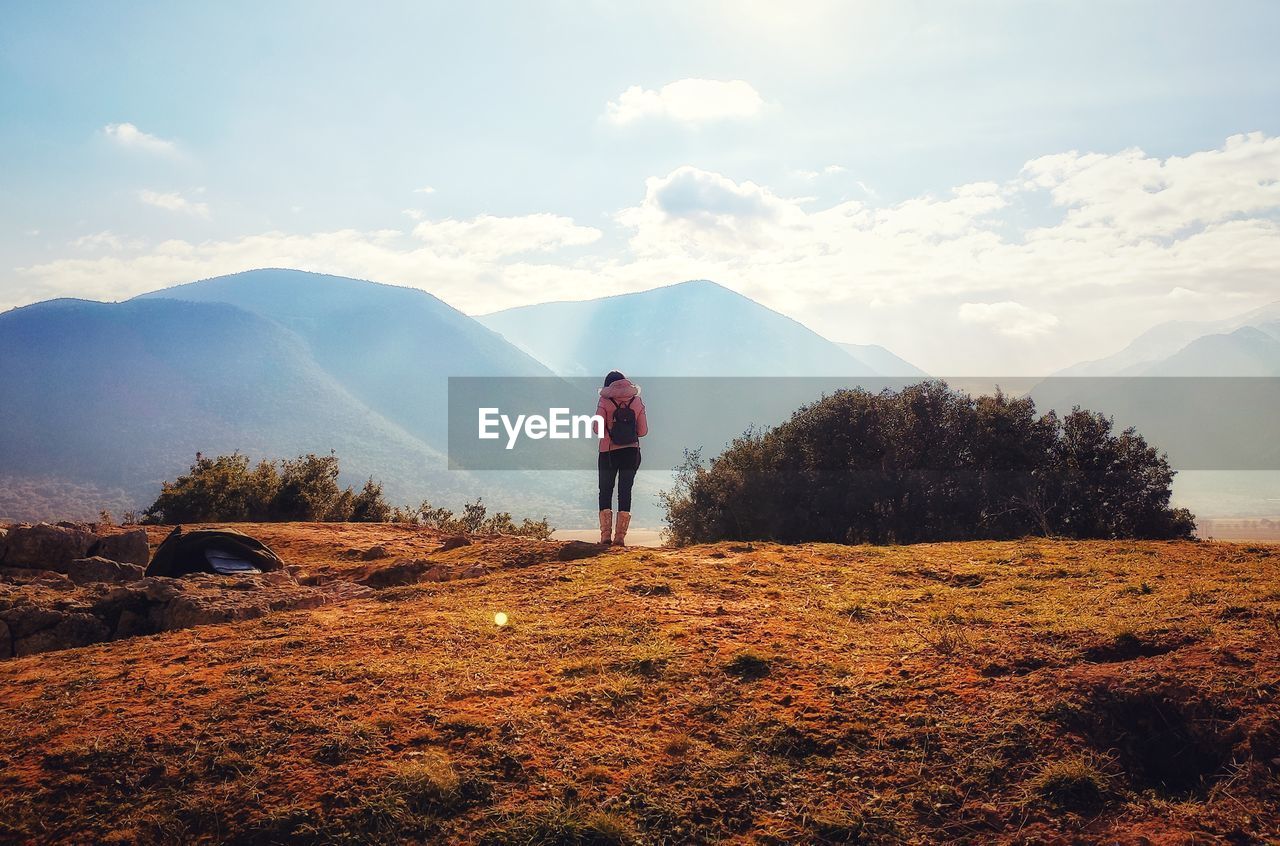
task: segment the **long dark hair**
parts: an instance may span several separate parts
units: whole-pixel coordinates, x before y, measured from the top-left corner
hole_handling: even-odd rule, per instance
[[[615,382],[626,378],[622,372],[614,370],[607,374],[604,380],[604,387],[607,387]]]

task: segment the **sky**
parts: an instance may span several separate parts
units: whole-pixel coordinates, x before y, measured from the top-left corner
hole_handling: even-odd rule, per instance
[[[594,298],[698,278],[713,279],[842,342],[879,343],[935,374],[1038,374],[1111,353],[1162,320],[1225,317],[1280,299],[1280,9],[1272,2],[712,2],[632,3],[30,2],[0,3],[0,309],[63,296],[116,300],[167,285],[258,267],[293,267],[419,287],[472,315],[539,301]]]

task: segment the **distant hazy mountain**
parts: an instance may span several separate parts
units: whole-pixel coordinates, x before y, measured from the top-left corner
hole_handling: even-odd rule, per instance
[[[1176,321],[1160,324],[1141,334],[1122,350],[1108,357],[1079,363],[1053,374],[1059,376],[1223,375],[1262,375],[1255,373],[1227,371],[1205,372],[1217,360],[1224,366],[1231,362],[1254,369],[1259,367],[1252,354],[1243,350],[1228,353],[1225,346],[1235,346],[1237,342],[1216,343],[1203,348],[1180,360],[1177,366],[1185,369],[1177,370],[1165,365],[1166,361],[1197,340],[1209,336],[1224,336],[1246,327],[1253,327],[1280,340],[1280,301],[1228,319],[1210,321]]]
[[[1269,333],[1261,327],[1246,326],[1229,333],[1208,335],[1198,338],[1164,360],[1142,370],[1142,376],[1280,376],[1280,333]],[[1280,329],[1280,322],[1270,326]]]
[[[551,371],[492,331],[425,291],[295,270],[257,270],[180,285],[142,296],[193,301],[227,303],[273,320],[302,337],[316,362],[350,393],[387,418],[438,449],[445,449],[447,385],[448,376],[549,376]]]
[[[854,354],[797,322],[711,281],[692,281],[646,291],[585,301],[555,302],[519,307],[481,316],[479,320],[562,376],[601,376],[612,368],[642,376],[838,376],[880,375],[878,370]]]
[[[447,490],[465,481],[464,475],[446,472],[443,456],[364,405],[318,364],[303,339],[274,322],[229,305],[152,299],[110,304],[78,300],[55,300],[0,313],[0,466],[7,477],[52,479],[126,492],[143,505],[158,493],[160,481],[184,472],[198,450],[211,455],[239,450],[258,460],[336,449],[352,482],[369,474],[388,481],[389,493],[404,495]]]
[[[891,377],[924,377],[929,374],[880,345],[868,344],[838,343],[837,345],[881,375]]]

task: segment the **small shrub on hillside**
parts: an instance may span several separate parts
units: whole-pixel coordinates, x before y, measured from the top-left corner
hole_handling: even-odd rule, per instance
[[[1109,787],[1109,777],[1084,755],[1048,763],[1033,780],[1032,787],[1039,796],[1060,809],[1079,812],[1087,812],[1095,810],[1101,805]]]
[[[176,523],[221,521],[240,522],[256,519],[267,519],[269,508],[280,486],[280,478],[275,464],[264,460],[251,469],[249,457],[238,453],[211,458],[198,454],[188,473],[179,477],[173,482],[164,482],[158,499],[144,512],[144,520],[153,523]]]
[[[370,478],[360,492],[338,486],[339,460],[333,452],[326,456],[310,454],[276,462],[262,461],[252,467],[248,457],[237,452],[212,458],[198,454],[188,473],[163,484],[159,498],[144,512],[143,521],[153,523],[320,521],[384,522],[390,517],[390,509],[383,499],[381,485]]]
[[[517,523],[508,511],[490,515],[480,498],[466,504],[461,515],[425,501],[415,507],[392,508],[384,498],[382,484],[370,477],[359,490],[339,485],[340,466],[338,456],[309,454],[275,462],[262,461],[252,466],[248,457],[237,452],[212,458],[198,454],[188,473],[162,485],[160,496],[141,516],[145,523],[330,521],[335,522],[401,522],[426,526],[451,534],[510,534],[545,540],[554,531],[546,519],[536,521],[526,518]]]
[[[499,512],[489,517],[481,497],[464,505],[463,513],[459,515],[447,508],[434,506],[426,499],[418,506],[407,506],[395,508],[389,517],[393,522],[419,525],[434,529],[445,534],[513,535],[542,540],[549,538],[553,531],[547,519],[536,521],[526,517],[518,525],[509,512]]]

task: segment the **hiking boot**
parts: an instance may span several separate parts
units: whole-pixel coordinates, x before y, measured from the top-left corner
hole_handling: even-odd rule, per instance
[[[601,535],[599,543],[602,545],[609,545],[613,514],[612,510],[607,509],[599,511],[599,523]]]
[[[625,539],[631,517],[630,512],[619,512],[617,516],[616,527],[612,543],[617,546],[625,546]]]

